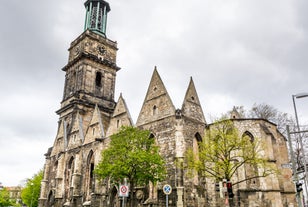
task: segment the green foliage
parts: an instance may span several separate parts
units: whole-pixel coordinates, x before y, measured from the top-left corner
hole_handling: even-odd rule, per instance
[[[36,174],[33,177],[27,181],[26,185],[23,189],[21,193],[22,202],[28,206],[37,207],[38,205],[38,201],[40,193],[41,181],[43,177],[43,171],[41,170]]]
[[[263,158],[261,153],[263,148],[262,144],[259,139],[248,136],[240,136],[232,121],[228,120],[224,120],[215,123],[209,127],[202,142],[199,143],[199,152],[197,153],[192,149],[187,150],[186,156],[188,164],[188,168],[191,173],[198,172],[199,175],[212,177],[218,180],[226,179],[230,180],[239,169],[245,165],[249,165],[261,169],[262,173],[253,175],[252,177],[244,179],[246,180],[258,177],[264,177],[274,172],[272,168],[268,164],[268,160]]]
[[[14,203],[10,201],[9,191],[6,188],[2,188],[0,191],[0,207],[12,206],[13,204],[11,203]]]
[[[146,130],[141,130],[134,127],[124,127],[116,134],[112,135],[109,147],[102,152],[102,159],[96,167],[95,172],[97,176],[101,179],[109,178],[114,183],[119,183],[126,177],[132,186],[148,184],[149,181],[155,183],[164,179],[166,174],[165,164],[163,158],[159,154],[159,148],[155,144],[155,139],[150,138],[150,132]]]

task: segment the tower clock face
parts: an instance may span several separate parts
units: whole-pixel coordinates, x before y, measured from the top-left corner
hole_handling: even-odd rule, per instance
[[[97,49],[100,55],[105,55],[106,51],[106,50],[104,46],[98,46],[98,48]]]

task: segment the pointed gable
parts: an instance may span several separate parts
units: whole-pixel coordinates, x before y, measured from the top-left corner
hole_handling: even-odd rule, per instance
[[[82,119],[78,111],[77,114],[75,118],[74,117],[72,127],[70,133],[68,136],[68,148],[73,148],[80,145],[83,141],[84,139],[84,135],[82,127]]]
[[[96,138],[101,138],[105,137],[105,132],[103,124],[100,110],[98,106],[96,105],[88,128],[87,131],[85,138],[84,144],[87,144],[95,141]]]
[[[183,102],[182,109],[182,114],[187,117],[198,121],[204,123],[206,123],[202,108],[196,91],[194,83],[192,78],[191,77],[190,82]]]
[[[136,125],[138,126],[157,120],[170,116],[175,115],[175,108],[165,87],[164,84],[161,79],[156,67],[155,67],[149,86],[147,92],[144,102],[138,117],[137,123]]]
[[[238,119],[242,118],[240,114],[234,105],[232,112],[231,110],[231,119]]]
[[[64,121],[61,120],[59,121],[58,130],[54,144],[52,149],[51,156],[55,155],[62,151],[64,151],[65,144],[64,133]]]
[[[76,117],[73,123],[72,130],[71,128],[71,133],[76,132],[82,131],[82,120],[80,115],[79,112],[78,112]],[[83,137],[79,137],[82,139],[83,139]]]
[[[113,114],[110,121],[109,127],[106,134],[107,136],[108,137],[115,133],[117,133],[119,129],[123,126],[132,126],[134,125],[128,109],[125,101],[122,96],[122,94],[121,93]]]

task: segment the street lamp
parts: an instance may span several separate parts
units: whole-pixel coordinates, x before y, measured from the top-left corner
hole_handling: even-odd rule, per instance
[[[299,123],[298,119],[296,106],[295,101],[295,97],[296,99],[308,97],[308,93],[298,93],[300,94],[292,95],[293,104],[295,113],[296,124],[297,126],[297,130],[300,131]]]
[[[299,139],[301,150],[303,157],[304,170],[305,174],[304,178],[306,194],[306,200],[308,196],[307,195],[307,177],[308,179],[307,172],[307,168],[305,152],[303,143],[302,138],[300,131],[300,128],[298,118],[296,106],[295,101],[295,99],[303,98],[308,97],[308,93],[301,93],[293,95],[292,96],[293,103],[294,109],[296,122],[296,126],[297,130],[299,133]]]

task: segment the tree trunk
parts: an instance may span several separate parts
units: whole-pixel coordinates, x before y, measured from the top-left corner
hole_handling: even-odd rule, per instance
[[[130,207],[134,207],[134,181],[130,181],[130,195],[129,193],[130,197]]]

